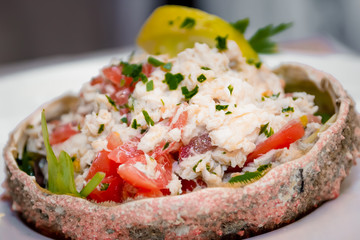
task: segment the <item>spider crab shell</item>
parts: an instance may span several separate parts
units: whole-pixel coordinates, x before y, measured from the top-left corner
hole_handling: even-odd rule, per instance
[[[313,147],[304,156],[274,168],[258,181],[240,188],[209,188],[183,195],[144,199],[118,204],[97,204],[84,199],[70,196],[53,194],[37,185],[34,178],[19,169],[15,159],[21,153],[26,139],[23,133],[26,126],[40,121],[40,111],[45,107],[48,118],[53,118],[76,106],[77,97],[66,96],[46,104],[26,119],[11,133],[10,138],[4,150],[7,177],[6,181],[7,191],[11,196],[14,210],[18,211],[23,219],[42,233],[58,238],[87,239],[165,239],[178,238],[215,239],[225,237],[248,237],[272,230],[292,222],[316,208],[325,201],[336,198],[339,194],[341,182],[348,174],[358,155],[358,148],[360,140],[359,120],[354,108],[354,103],[338,81],[331,76],[308,66],[297,64],[285,64],[273,71],[288,83],[306,81],[313,82],[320,90],[329,93],[333,104],[328,102],[337,113],[337,119],[327,130],[322,133]]]

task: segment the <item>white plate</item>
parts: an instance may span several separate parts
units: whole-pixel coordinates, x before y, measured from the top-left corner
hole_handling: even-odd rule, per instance
[[[66,58],[62,61],[56,60],[56,64],[50,64],[46,61],[35,62],[13,66],[11,71],[7,70],[7,74],[0,77],[0,148],[3,149],[8,137],[9,132],[23,119],[45,102],[66,92],[77,92],[82,84],[96,75],[101,67],[109,63],[110,59],[114,57],[124,56],[121,52],[116,51],[109,54],[98,54],[72,58]],[[360,225],[360,167],[356,166],[351,169],[351,174],[342,184],[341,194],[337,199],[327,202],[313,212],[294,223],[274,231],[252,238],[257,240],[318,239],[359,239],[358,232]],[[262,60],[272,67],[284,62],[294,61],[304,63],[333,74],[344,86],[354,98],[356,102],[360,104],[360,57],[345,55],[332,55],[314,56],[294,54],[281,54],[270,56],[264,56]],[[0,213],[6,214],[0,220],[0,233],[1,239],[47,239],[26,226],[11,210],[8,202],[0,201]],[[0,183],[4,180],[5,176],[4,172],[0,170]],[[1,155],[0,168],[4,168],[3,160]],[[46,67],[42,64],[46,62]],[[0,194],[4,190],[0,189]]]

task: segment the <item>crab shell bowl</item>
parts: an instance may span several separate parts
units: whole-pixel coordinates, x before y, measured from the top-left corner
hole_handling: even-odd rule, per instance
[[[302,157],[273,168],[260,180],[240,188],[222,187],[208,188],[183,195],[141,199],[120,204],[99,204],[77,197],[53,194],[36,183],[35,179],[19,169],[15,159],[20,155],[26,140],[23,132],[27,125],[40,122],[41,109],[45,108],[49,119],[57,117],[75,107],[77,103],[77,96],[65,96],[44,105],[26,119],[11,133],[10,138],[4,150],[7,176],[5,186],[12,199],[13,207],[28,224],[33,226],[43,234],[58,238],[85,239],[162,239],[180,238],[215,239],[226,237],[231,238],[243,238],[267,232],[292,222],[310,212],[327,200],[334,199],[339,195],[341,182],[348,174],[357,157],[360,138],[359,119],[354,108],[354,103],[337,80],[331,76],[308,66],[297,64],[284,64],[273,71],[286,81],[287,90],[306,90],[322,96],[323,102],[317,103],[322,110],[336,112],[336,120],[328,129],[321,133],[315,145]]]

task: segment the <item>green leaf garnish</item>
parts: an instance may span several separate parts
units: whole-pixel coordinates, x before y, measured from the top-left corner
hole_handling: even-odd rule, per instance
[[[232,112],[230,111],[228,111],[224,114],[227,115],[232,114]]]
[[[141,73],[140,76],[141,81],[145,84],[148,80],[147,76],[143,73]]]
[[[109,185],[109,183],[101,183],[100,187],[100,191],[104,191],[108,189]]]
[[[163,150],[167,149],[169,147],[170,143],[171,142],[166,142],[163,148]]]
[[[291,27],[293,23],[283,23],[276,26],[274,26],[271,24],[259,29],[248,41],[251,46],[256,52],[261,53],[273,53],[277,51],[277,44],[269,39],[271,37]]]
[[[130,64],[126,62],[121,62],[122,67],[123,65],[122,74],[128,77],[132,77],[134,81],[137,81],[141,72],[142,72],[142,64]]]
[[[234,89],[232,85],[230,85],[229,84],[228,89],[230,93],[230,95],[232,95],[233,89]]]
[[[120,111],[119,110],[116,105],[115,101],[110,97],[107,95],[105,95],[108,100],[109,103],[113,106],[116,111]]]
[[[249,18],[245,18],[240,20],[239,20],[233,23],[230,24],[241,33],[244,34],[249,24]]]
[[[128,121],[127,117],[123,117],[122,119],[121,117],[121,122],[125,123],[129,122]]]
[[[142,111],[142,112],[144,116],[146,122],[149,126],[151,126],[149,125],[154,126],[154,122],[149,115],[147,111],[143,110]]]
[[[188,100],[190,99],[198,93],[198,90],[199,88],[197,84],[196,86],[193,90],[189,91],[186,86],[184,86],[181,88],[182,92],[182,93],[187,101]]]
[[[265,136],[268,137],[269,137],[274,134],[274,132],[272,128],[270,127],[268,131],[268,128],[269,122],[260,126],[260,130],[259,134],[260,136],[263,132]]]
[[[264,176],[271,168],[271,163],[270,163],[268,164],[267,164],[259,166],[255,172],[245,172],[244,174],[233,177],[229,180],[229,183],[237,183],[248,184],[254,182]]]
[[[65,151],[61,151],[58,160],[56,157],[52,149],[49,141],[49,137],[45,115],[45,111],[43,109],[41,119],[42,132],[46,151],[46,159],[48,163],[48,190],[56,194],[63,194],[72,195],[78,197],[85,197],[92,192],[105,176],[105,174],[98,172],[90,181],[79,194],[77,191],[74,179],[74,174],[73,163],[70,156]]]
[[[172,67],[172,63],[170,62],[167,63],[162,66],[162,69],[166,71],[170,71]]]
[[[294,108],[289,106],[286,108],[282,108],[282,113],[289,112],[294,112]]]
[[[204,67],[201,67],[202,70],[212,70],[208,67],[202,66]]]
[[[165,63],[151,56],[149,57],[148,58],[148,63],[149,63],[154,66],[157,67],[164,65]]]
[[[188,17],[186,17],[180,26],[180,28],[183,28],[190,29],[194,27],[196,22],[194,18]]]
[[[205,81],[207,79],[205,75],[203,74],[202,74],[197,77],[197,81],[201,83]]]
[[[229,105],[216,105],[215,107],[217,111],[226,110],[227,110],[227,109]]]
[[[200,162],[201,164],[202,160],[203,159],[199,160],[195,165],[194,164],[193,171],[196,172],[196,169]]]
[[[214,39],[217,41],[216,46],[220,52],[221,51],[228,49],[227,48],[227,46],[226,41],[228,36],[223,37],[219,36],[218,36]]]
[[[101,134],[104,130],[105,125],[103,124],[101,124],[98,130],[98,134]]]
[[[148,92],[153,90],[154,88],[154,84],[152,79],[151,81],[147,82],[146,85],[146,91]]]
[[[247,63],[251,65],[253,65],[258,69],[261,67],[262,63],[261,61],[256,61],[255,59],[251,58],[249,59],[247,59]]]
[[[131,125],[132,128],[135,129],[136,129],[140,126],[142,125],[138,124],[136,119],[134,119]]]
[[[180,82],[184,80],[184,76],[181,74],[180,73],[174,74],[168,72],[168,73],[165,74],[165,80],[162,81],[167,84],[169,88],[169,90],[176,90]]]

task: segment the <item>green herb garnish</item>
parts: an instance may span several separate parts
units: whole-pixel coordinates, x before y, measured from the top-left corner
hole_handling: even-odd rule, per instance
[[[47,155],[46,157],[48,164],[48,190],[56,194],[63,194],[72,195],[78,197],[87,197],[100,183],[105,176],[105,173],[97,172],[94,176],[82,190],[81,193],[77,192],[75,184],[74,175],[73,163],[70,156],[64,151],[62,151],[57,159],[50,145],[49,141],[49,137],[45,115],[45,110],[43,110],[41,118],[42,132]]]
[[[168,72],[168,73],[165,74],[165,80],[162,81],[167,84],[169,88],[169,90],[176,90],[180,82],[184,80],[184,76],[181,74],[180,73],[174,74]]]
[[[212,171],[209,170],[211,169],[209,164],[206,164],[206,170],[212,174],[215,174],[216,176],[216,173]]]
[[[274,132],[272,128],[270,127],[268,131],[268,128],[269,122],[260,126],[260,130],[259,134],[260,136],[263,132],[265,136],[268,137],[269,137],[274,134]]]
[[[98,134],[101,134],[104,130],[105,125],[103,124],[101,124],[98,130]]]
[[[202,70],[212,70],[208,67],[202,66],[204,67],[201,67]]]
[[[201,164],[202,160],[203,159],[199,160],[195,165],[194,164],[193,171],[196,172],[196,169],[200,162]]]
[[[146,91],[148,92],[153,90],[154,88],[154,84],[152,79],[151,81],[147,82],[146,85]]]
[[[224,37],[218,36],[214,39],[217,41],[216,46],[218,49],[218,50],[222,51],[227,49],[227,45],[226,42],[228,35]]]
[[[121,122],[125,123],[129,122],[128,121],[127,117],[123,117],[122,119],[121,117]]]
[[[100,186],[100,191],[104,191],[108,189],[109,185],[109,183],[101,183]]]
[[[146,122],[149,126],[151,126],[149,125],[154,126],[154,122],[149,115],[147,111],[143,110],[142,111],[142,112],[144,116]]]
[[[276,26],[274,26],[271,24],[259,29],[248,41],[251,46],[256,52],[261,53],[273,53],[277,51],[277,44],[269,39],[271,37],[291,27],[293,23],[283,23]]]
[[[110,97],[107,95],[105,95],[108,100],[109,103],[113,106],[116,111],[118,111],[119,110],[116,105],[115,101]]]
[[[121,62],[122,67],[123,65],[122,74],[128,77],[132,77],[134,81],[137,81],[139,77],[141,72],[142,72],[142,64],[130,64],[126,62]]]
[[[172,67],[172,63],[170,62],[167,63],[162,66],[162,69],[166,71],[170,71]]]
[[[141,73],[140,76],[141,81],[145,84],[148,80],[147,76],[143,73]]]
[[[249,24],[249,18],[245,18],[240,20],[239,20],[233,23],[230,24],[241,33],[244,34]]]
[[[230,111],[228,111],[224,114],[227,115],[232,114],[232,112]]]
[[[154,66],[157,67],[164,65],[165,63],[151,56],[149,57],[148,58],[148,63],[149,63]]]
[[[170,143],[171,142],[166,142],[163,148],[163,150],[167,149],[169,147]]]
[[[247,59],[247,63],[251,65],[253,65],[258,69],[261,67],[262,63],[261,61],[256,61],[255,59],[251,58],[249,59]]]
[[[187,101],[188,100],[190,99],[198,93],[198,90],[199,88],[197,84],[196,86],[193,90],[189,91],[186,86],[184,86],[181,88],[182,92],[182,93]]]
[[[135,129],[136,129],[142,125],[138,124],[136,119],[134,119],[131,125],[132,128]]]
[[[203,74],[202,74],[197,77],[197,81],[201,83],[205,81],[207,79],[205,75]]]
[[[217,111],[226,110],[227,110],[227,109],[229,105],[216,105],[215,107]]]
[[[180,28],[185,28],[190,29],[194,27],[196,22],[194,18],[188,17],[186,17],[180,26]]]
[[[294,112],[294,108],[289,106],[286,108],[282,108],[282,113],[289,112]]]
[[[230,85],[229,84],[228,89],[230,93],[230,95],[232,95],[233,89],[234,89],[232,85]]]
[[[267,164],[259,166],[255,172],[245,172],[244,174],[233,177],[229,180],[229,183],[237,183],[248,184],[254,182],[262,177],[270,170],[272,165],[270,163],[268,164]]]

